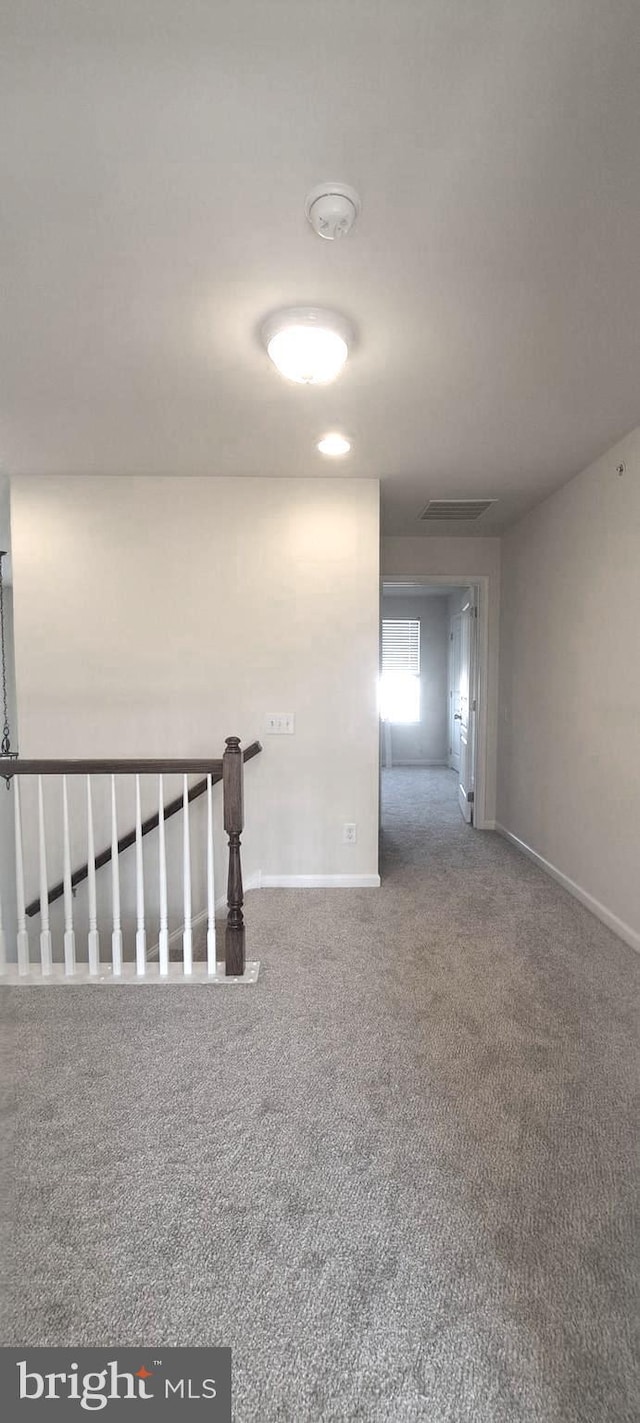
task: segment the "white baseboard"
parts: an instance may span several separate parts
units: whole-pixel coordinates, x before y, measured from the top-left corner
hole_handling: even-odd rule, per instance
[[[531,847],[496,821],[494,829],[558,883],[589,910],[632,949],[640,952],[640,934],[589,893]]]
[[[393,756],[391,769],[398,767],[413,767],[417,768],[428,767],[448,767],[448,761],[445,759],[401,759]]]
[[[380,888],[380,876],[376,874],[359,874],[347,875],[340,874],[326,875],[261,875],[261,888]]]
[[[264,875],[259,870],[244,881],[244,894],[256,889],[268,888],[380,888],[380,876],[376,874],[362,875]],[[169,949],[182,945],[183,928],[181,924],[169,934]],[[192,923],[193,930],[207,921],[207,909],[193,916]],[[158,960],[159,946],[157,942],[147,950],[147,960],[151,962]],[[216,913],[225,912],[227,905],[226,894],[216,899],[215,906]]]

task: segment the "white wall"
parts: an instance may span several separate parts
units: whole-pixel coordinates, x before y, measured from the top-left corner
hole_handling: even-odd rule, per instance
[[[0,549],[6,552],[10,551],[11,544],[10,525],[10,481],[7,475],[0,474]]]
[[[420,622],[420,721],[414,724],[390,726],[393,764],[445,764],[448,758],[448,664],[449,656],[448,599],[444,596],[416,595],[382,597],[382,618],[387,619],[417,618]]]
[[[12,572],[10,504],[10,482],[7,476],[0,475],[0,549],[4,551],[3,566],[5,631],[5,649],[7,688],[7,697],[12,750],[16,750],[18,745],[16,708],[15,701],[15,681]]]
[[[15,958],[16,912],[13,797],[11,788],[0,782],[0,901],[9,957]],[[0,476],[0,548],[10,555],[3,560],[4,599],[7,684],[10,728],[12,735],[12,750],[17,748],[17,736],[15,698],[15,683],[13,657],[13,604],[11,580],[10,486],[7,476]]]
[[[468,579],[470,583],[482,578],[487,579],[488,617],[488,637],[486,679],[486,718],[487,740],[485,804],[485,821],[489,826],[495,821],[496,805],[497,745],[498,727],[498,657],[500,618],[500,540],[495,537],[388,537],[382,539],[381,565],[383,577],[391,579],[437,577],[453,579]]]
[[[265,752],[246,768],[245,869],[271,876],[377,875],[377,688],[379,621],[379,489],[376,481],[246,479],[26,478],[13,482],[13,549],[18,696],[22,754],[29,756],[136,756],[165,757],[221,755],[225,734],[238,734],[245,743],[260,737]],[[271,711],[295,712],[295,736],[266,736],[265,717]],[[341,829],[346,821],[358,824],[357,845],[344,846]]]
[[[640,632],[640,428],[523,519],[504,537],[500,681],[500,727],[498,819],[502,825],[573,882],[640,947]],[[617,477],[616,465],[626,463],[626,475]]]

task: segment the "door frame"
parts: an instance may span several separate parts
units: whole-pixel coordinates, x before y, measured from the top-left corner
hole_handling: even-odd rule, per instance
[[[461,612],[450,615],[449,624],[449,653],[448,676],[448,701],[449,741],[448,766],[459,773],[459,762],[460,756],[458,750],[458,766],[454,766],[452,762],[453,752],[453,746],[455,738],[454,713],[453,701],[455,677],[454,678],[455,655],[454,651],[455,645],[455,634],[454,623],[462,618]]]
[[[416,575],[405,573],[401,575],[386,572],[380,579],[381,592],[384,583],[406,583],[408,593],[412,586],[433,586],[444,585],[456,588],[471,588],[475,590],[477,611],[477,631],[475,681],[476,718],[475,729],[475,783],[473,824],[475,829],[495,829],[495,822],[486,816],[487,796],[488,740],[489,735],[488,716],[489,593],[490,589],[490,575]]]
[[[466,719],[461,715],[460,730],[460,763],[458,797],[461,813],[468,824],[474,824],[477,746],[478,643],[478,597],[476,588],[472,586],[461,610],[461,630],[463,638],[464,654],[462,661],[467,673]]]

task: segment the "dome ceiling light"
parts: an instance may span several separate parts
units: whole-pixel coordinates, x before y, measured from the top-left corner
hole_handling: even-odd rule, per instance
[[[349,453],[351,447],[351,443],[345,436],[338,432],[330,432],[321,439],[317,444],[317,448],[323,455],[335,458],[342,457]]]
[[[337,313],[314,307],[296,307],[277,312],[268,317],[262,328],[262,338],[270,358],[276,367],[285,378],[298,383],[311,384],[325,384],[334,380],[343,368],[348,355],[353,333],[347,321]]]
[[[325,182],[314,188],[308,195],[305,202],[305,212],[307,219],[318,236],[327,240],[337,240],[349,234],[361,210],[361,203],[357,192],[351,187],[338,183]]]

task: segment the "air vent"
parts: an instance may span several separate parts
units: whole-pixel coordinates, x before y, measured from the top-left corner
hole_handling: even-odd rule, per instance
[[[483,500],[430,500],[420,517],[421,520],[477,520],[497,501],[493,498]]]

